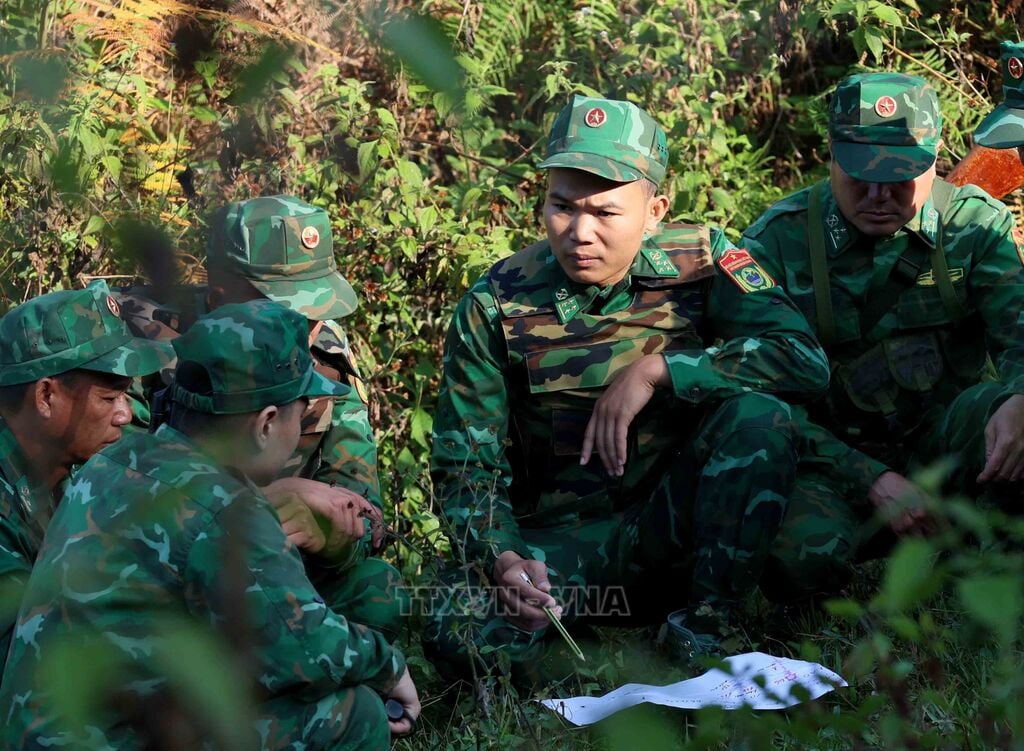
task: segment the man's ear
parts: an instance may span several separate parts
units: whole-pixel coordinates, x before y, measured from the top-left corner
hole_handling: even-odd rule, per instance
[[[40,416],[45,419],[49,419],[52,415],[55,408],[54,402],[58,397],[57,391],[60,387],[54,378],[44,377],[35,382],[31,389],[33,405]]]
[[[225,303],[226,297],[225,291],[223,285],[218,284],[208,286],[206,297],[206,309],[210,311],[214,310],[221,306]]]
[[[262,450],[266,448],[274,438],[275,431],[277,427],[277,423],[280,413],[280,409],[275,405],[269,405],[261,410],[256,416],[252,424],[252,436],[258,448]]]
[[[648,207],[648,214],[645,229],[648,233],[654,233],[667,212],[669,207],[669,200],[667,196],[663,194],[658,194],[650,199]]]

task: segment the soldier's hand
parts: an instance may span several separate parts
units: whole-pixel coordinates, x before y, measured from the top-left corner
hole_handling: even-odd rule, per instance
[[[325,548],[326,538],[309,507],[292,494],[280,493],[266,496],[275,509],[287,539],[303,551],[313,554],[319,553]]]
[[[1016,394],[1007,399],[994,413],[985,428],[986,453],[986,464],[976,480],[982,483],[993,480],[1018,481],[1024,476],[1024,395]]]
[[[869,491],[869,500],[897,535],[928,534],[932,532],[934,527],[933,521],[927,513],[927,496],[922,490],[898,473],[888,470],[878,477]]]
[[[336,559],[346,556],[352,546],[366,534],[364,520],[369,514],[368,509],[376,513],[379,521],[379,513],[373,505],[357,494],[346,489],[303,478],[282,478],[265,487],[263,491],[275,506],[288,500],[295,499],[308,508],[325,538],[324,543],[316,552],[327,558]],[[383,527],[379,523],[376,532],[377,537],[383,534]]]
[[[396,720],[389,720],[389,727],[392,735],[405,735],[411,732],[421,711],[421,706],[416,687],[407,667],[402,676],[388,694],[387,699],[393,699],[401,704],[404,710],[403,716]]]
[[[556,615],[561,615],[561,609],[549,593],[551,588],[545,564],[539,561],[523,558],[513,551],[506,551],[497,558],[493,571],[499,599],[504,607],[504,618],[514,625],[528,631],[538,631],[549,625],[549,621],[542,608],[546,606],[552,609]]]
[[[629,426],[635,417],[651,399],[656,388],[671,385],[668,367],[662,354],[644,356],[620,372],[597,401],[585,431],[580,460],[581,465],[588,464],[594,452],[599,455],[606,471],[613,476],[623,476],[627,455],[627,438]]]

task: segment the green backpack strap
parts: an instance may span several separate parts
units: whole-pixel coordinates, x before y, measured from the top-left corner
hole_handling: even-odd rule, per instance
[[[828,264],[825,243],[824,223],[822,218],[823,194],[828,184],[828,180],[823,180],[810,188],[808,212],[808,244],[810,256],[817,322],[817,334],[822,345],[827,348],[836,341],[836,328],[829,282]]]
[[[933,206],[938,213],[939,217],[937,224],[935,245],[931,254],[932,273],[942,301],[951,320],[955,324],[959,324],[967,315],[956,295],[949,273],[944,250],[943,225],[947,210],[950,204],[954,190],[954,186],[940,179],[935,179],[932,190]]]

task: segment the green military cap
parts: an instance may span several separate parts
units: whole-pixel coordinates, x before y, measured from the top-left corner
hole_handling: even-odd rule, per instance
[[[660,126],[645,112],[631,102],[576,95],[559,113],[552,127],[547,144],[547,158],[538,166],[542,169],[557,168],[579,169],[617,182],[631,182],[646,177],[657,185],[664,179],[668,158],[666,135]]]
[[[178,360],[177,373],[186,372],[192,363],[201,366],[209,376],[212,389],[210,395],[191,392],[176,380],[171,387],[171,399],[192,410],[210,414],[234,414],[258,411],[267,406],[287,404],[301,397],[333,396],[347,394],[350,387],[328,379],[316,372],[309,350],[309,324],[305,317],[270,300],[256,300],[220,307],[196,321],[185,334],[172,341]]]
[[[934,89],[923,78],[897,73],[868,73],[849,76],[839,83],[829,105],[829,130],[833,157],[847,174],[857,179],[869,182],[898,182],[913,179],[925,172],[934,164],[940,139],[942,119]]]
[[[0,386],[28,383],[75,369],[82,369],[130,377],[153,374],[170,361],[172,354],[167,344],[133,337],[120,315],[120,310],[104,281],[98,279],[84,289],[52,292],[29,300],[0,318]]]
[[[981,123],[975,131],[975,142],[990,148],[1009,148],[1024,145],[1024,42],[1014,42],[1004,41],[1001,46],[1001,65],[1004,99]]]
[[[211,223],[211,234],[207,249],[209,265],[223,268],[243,276],[258,290],[269,298],[314,320],[332,320],[349,314],[357,308],[357,298],[350,284],[338,271],[334,255],[329,217],[325,211],[294,197],[281,195],[261,197],[229,204],[216,212]]]

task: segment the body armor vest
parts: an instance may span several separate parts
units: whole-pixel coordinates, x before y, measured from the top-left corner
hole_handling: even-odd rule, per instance
[[[556,310],[555,291],[565,279],[547,243],[536,244],[494,265],[488,277],[500,310],[501,324],[509,355],[510,448],[513,482],[510,497],[523,526],[542,526],[580,516],[602,515],[648,497],[680,439],[690,432],[680,419],[686,408],[676,405],[669,389],[661,389],[635,419],[629,433],[627,461],[623,478],[608,477],[596,455],[585,468],[578,465],[584,432],[597,399],[619,371],[645,355],[705,347],[703,333],[707,291],[714,271],[707,228],[690,225],[667,225],[650,243],[665,254],[677,272],[676,277],[631,278],[632,302],[621,311],[605,314],[582,311],[562,324]]]

